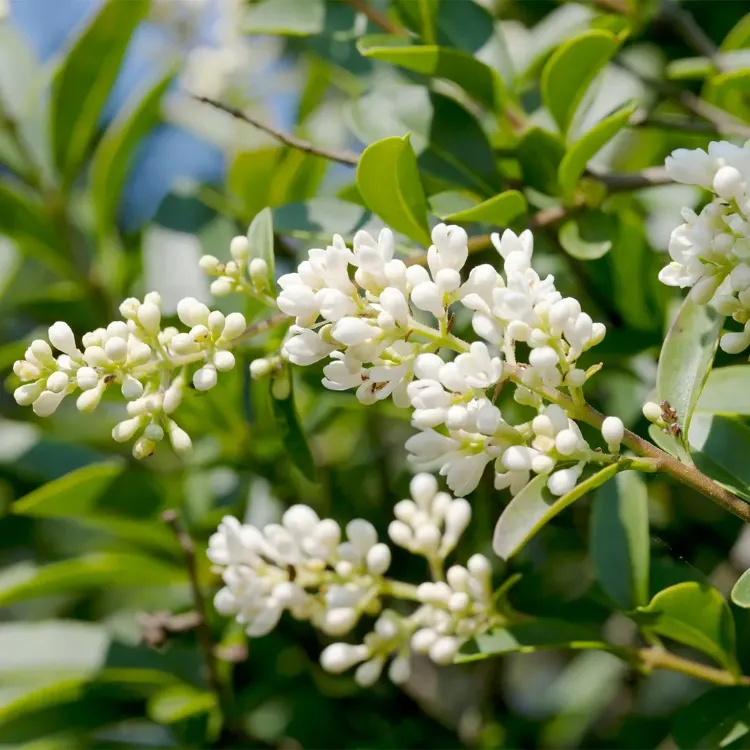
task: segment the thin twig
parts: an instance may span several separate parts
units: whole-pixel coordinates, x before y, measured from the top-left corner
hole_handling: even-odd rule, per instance
[[[269,318],[259,321],[246,327],[242,334],[241,334],[232,341],[237,342],[248,339],[266,332],[272,328],[282,324],[286,321],[290,320],[290,316],[281,312],[273,315]]]
[[[664,167],[657,166],[630,173],[603,173],[588,169],[587,174],[606,185],[609,193],[622,192],[664,185],[674,182]]]
[[[718,48],[697,22],[692,14],[672,0],[662,0],[661,9],[657,20],[661,21],[678,32],[690,47],[700,55],[708,58],[718,70],[721,70],[721,65],[717,56]]]
[[[642,111],[638,111],[630,118],[629,125],[633,127],[650,128],[707,134],[718,134],[719,130],[715,124],[711,122],[700,120],[694,120],[679,116],[659,115],[649,114]]]
[[[162,515],[162,519],[173,531],[183,553],[190,584],[194,606],[199,618],[196,629],[199,645],[204,656],[209,685],[220,703],[225,707],[226,695],[219,674],[218,664],[215,656],[213,638],[208,624],[206,604],[198,577],[194,542],[182,525],[177,510],[166,510]]]
[[[648,670],[657,669],[663,669],[678,672],[705,681],[720,685],[750,685],[750,676],[736,676],[729,671],[720,669],[689,660],[665,650],[656,648],[641,648],[637,653],[640,664]]]
[[[408,30],[396,24],[384,14],[371,6],[363,0],[345,0],[351,7],[368,18],[372,23],[388,33],[401,36],[409,36]]]
[[[316,146],[309,142],[278,130],[263,123],[239,109],[204,96],[192,95],[196,100],[209,105],[226,113],[237,119],[247,123],[266,133],[282,143],[298,150],[342,164],[349,166],[356,166],[359,160],[359,155],[350,151],[338,151]]]

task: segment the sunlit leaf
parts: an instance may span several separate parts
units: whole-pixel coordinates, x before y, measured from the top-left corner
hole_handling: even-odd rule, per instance
[[[696,411],[714,414],[737,415],[750,415],[750,365],[733,365],[712,369],[697,402]]]
[[[444,217],[446,221],[461,223],[477,222],[490,224],[500,227],[506,227],[516,218],[525,212],[528,207],[525,197],[517,190],[508,190],[470,208],[450,214]]]
[[[566,252],[573,257],[579,260],[594,260],[603,257],[612,248],[612,242],[609,240],[598,242],[587,241],[582,238],[578,221],[574,218],[564,223],[559,229],[558,236],[561,245]]]
[[[320,33],[323,29],[325,21],[325,0],[263,0],[248,9],[242,24],[242,30],[248,34],[273,34],[293,36],[307,36]]]
[[[256,258],[264,260],[268,268],[267,281],[268,290],[274,290],[274,274],[275,264],[273,218],[272,209],[264,208],[253,219],[247,231],[247,237],[250,248],[250,261]]]
[[[153,696],[148,703],[147,712],[150,718],[160,724],[171,724],[181,721],[198,714],[205,714],[216,707],[216,695],[208,691],[201,691],[186,685],[175,685],[166,688]]]

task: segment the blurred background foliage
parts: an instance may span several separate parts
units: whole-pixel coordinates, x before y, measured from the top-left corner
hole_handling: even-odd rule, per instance
[[[191,620],[194,604],[181,548],[160,514],[174,507],[197,544],[198,579],[209,594],[217,586],[201,551],[222,515],[229,513],[257,524],[274,521],[288,505],[301,501],[341,521],[362,515],[385,532],[392,506],[409,485],[403,444],[410,431],[407,414],[386,403],[364,408],[350,395],[323,390],[318,367],[295,373],[296,406],[317,467],[312,482],[290,456],[289,425],[277,419],[267,382],[251,382],[246,364],[279,344],[279,329],[253,337],[219,388],[190,398],[183,421],[197,448],[188,462],[162,451],[141,465],[109,438],[123,407],[113,402],[84,417],[68,402],[46,421],[13,402],[11,366],[31,340],[60,318],[79,334],[110,322],[124,296],[158,290],[169,315],[188,294],[208,302],[208,282],[196,265],[203,252],[227,258],[228,243],[267,205],[273,209],[277,273],[289,271],[309,247],[383,225],[358,190],[352,167],[288,147],[272,135],[190,97],[192,91],[240,108],[259,123],[336,151],[359,152],[377,140],[409,132],[431,212],[440,218],[472,207],[504,190],[522,188],[522,201],[468,215],[470,235],[507,225],[521,229],[537,211],[553,212],[536,234],[539,266],[609,329],[596,351],[604,366],[589,396],[598,407],[646,435],[639,407],[653,391],[659,347],[678,298],[655,278],[682,205],[699,205],[700,192],[684,186],[595,180],[597,174],[627,175],[657,165],[675,148],[704,146],[719,133],[744,140],[750,127],[750,17],[742,0],[548,2],[544,0],[260,0],[6,0],[0,7],[0,121],[0,369],[8,385],[0,394],[0,746],[38,748],[193,747],[614,747],[708,747],[717,744],[689,723],[728,701],[692,678],[664,671],[640,677],[609,653],[541,651],[444,669],[421,662],[404,690],[382,681],[368,691],[317,666],[322,640],[311,628],[288,619],[265,639],[247,644],[240,630],[208,612],[223,679],[233,692],[234,714],[223,726]],[[615,641],[633,638],[633,625],[612,605],[605,554],[588,545],[593,506],[588,498],[554,520],[506,568],[497,563],[496,581],[521,573],[510,599],[519,610],[595,627]],[[725,595],[750,561],[750,539],[736,519],[684,488],[657,478],[647,484],[652,593],[680,580],[709,582]],[[475,517],[458,553],[487,552],[501,500],[487,478],[471,498]],[[590,31],[610,49],[578,51],[553,74],[546,65],[559,46]],[[564,174],[557,169],[565,152],[615,111],[608,131]],[[736,436],[717,447],[714,459],[745,475],[749,442]],[[442,47],[437,59],[413,62],[394,45],[407,29],[415,41]],[[745,610],[734,608],[740,664],[750,670],[750,621]],[[228,297],[217,304],[261,321],[272,312]],[[718,382],[700,412],[726,411],[727,393]],[[404,580],[422,581],[423,571],[397,555],[394,567]],[[494,260],[478,243],[472,264]],[[749,709],[746,692],[733,709],[740,718]],[[420,252],[402,235],[404,253]]]

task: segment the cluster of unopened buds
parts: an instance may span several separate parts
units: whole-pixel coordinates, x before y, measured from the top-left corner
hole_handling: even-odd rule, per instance
[[[378,540],[377,532],[369,522],[358,518],[346,524],[344,532],[333,519],[320,519],[310,507],[296,504],[284,513],[281,524],[269,524],[262,529],[241,523],[232,517],[225,518],[209,542],[208,556],[222,577],[224,586],[214,598],[218,612],[237,618],[252,638],[271,632],[285,611],[336,639],[352,632],[363,617],[376,617],[373,628],[358,644],[335,642],[325,648],[320,659],[324,669],[337,674],[358,665],[354,679],[363,686],[375,683],[389,660],[388,676],[398,684],[409,679],[413,654],[426,654],[435,664],[450,664],[464,641],[487,630],[502,619],[492,608],[492,568],[486,557],[475,553],[464,566],[452,564],[443,575],[445,561],[468,525],[472,514],[467,501],[438,491],[437,480],[430,474],[418,474],[411,481],[411,498],[400,501],[394,508],[395,518],[388,530],[392,543],[426,559],[435,579],[416,586],[386,578],[392,555],[388,545]],[[414,603],[411,613],[383,607],[386,599],[406,600]]]
[[[676,151],[666,160],[666,168],[671,177],[678,182],[699,186],[712,192],[714,198],[698,213],[687,207],[682,212],[685,222],[672,232],[669,249],[672,260],[659,274],[660,281],[671,286],[692,287],[692,298],[700,304],[709,303],[719,314],[730,317],[743,326],[742,332],[725,332],[720,341],[721,348],[728,353],[740,353],[750,346],[750,141],[741,147],[725,142],[711,142],[707,151],[682,149]]]
[[[63,322],[54,323],[48,330],[49,343],[43,339],[34,340],[21,360],[14,363],[14,371],[23,384],[14,391],[14,398],[19,405],[30,405],[37,416],[48,417],[55,412],[67,395],[77,394],[76,407],[83,412],[91,412],[98,406],[106,391],[118,387],[127,404],[128,418],[115,425],[111,435],[116,442],[127,442],[134,438],[133,455],[137,458],[149,457],[166,435],[177,453],[187,453],[192,447],[190,436],[171,418],[183,399],[190,378],[196,391],[206,391],[216,386],[218,372],[232,370],[236,361],[230,349],[247,326],[241,313],[222,314],[193,298],[181,299],[177,310],[178,318],[189,330],[181,332],[174,326],[163,327],[160,296],[152,291],[141,301],[130,297],[119,306],[123,319],[83,335],[80,349],[69,325]]]
[[[236,293],[243,293],[264,298],[272,303],[272,298],[268,297],[270,291],[268,279],[269,270],[266,261],[261,258],[250,259],[250,245],[248,239],[243,236],[236,236],[230,243],[230,260],[223,262],[213,255],[205,255],[200,258],[199,266],[208,275],[216,277],[211,283],[210,290],[214,296],[221,297]]]

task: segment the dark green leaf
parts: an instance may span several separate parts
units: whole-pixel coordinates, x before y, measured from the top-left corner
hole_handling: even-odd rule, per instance
[[[649,596],[649,575],[650,545],[647,490],[644,481],[637,472],[630,471],[621,473],[597,491],[592,508],[590,535],[590,550],[597,577],[603,589],[621,610],[628,610],[647,603]]]
[[[547,488],[548,475],[540,475],[534,478],[511,501],[501,514],[494,531],[493,542],[493,550],[499,557],[508,560],[520,550],[528,540],[548,522],[562,511],[589,491],[597,487],[615,475],[619,469],[618,465],[614,464],[599,471],[580,483],[570,492],[560,497],[553,496]]]
[[[636,108],[637,103],[633,102],[624,106],[598,123],[571,145],[560,163],[558,177],[560,189],[565,196],[571,196],[577,183],[593,156],[628,124],[630,118]]]
[[[639,626],[702,652],[733,672],[737,670],[735,651],[735,626],[729,607],[717,590],[709,586],[695,582],[685,582],[670,587],[656,594],[647,606],[638,608],[631,616]]]
[[[265,208],[253,218],[247,232],[250,249],[250,260],[257,258],[264,260],[267,265],[268,273],[267,283],[269,291],[274,289],[275,256],[274,251],[273,216],[271,208]]]
[[[563,43],[552,55],[546,64],[542,73],[541,88],[543,102],[558,125],[563,134],[567,133],[580,102],[596,76],[613,56],[619,45],[615,34],[602,30],[589,30]]]
[[[714,687],[678,712],[672,727],[672,737],[680,750],[703,750],[707,748],[718,748],[737,747],[733,743],[748,733],[750,726],[750,687],[742,686]]]
[[[145,93],[138,91],[134,98],[118,115],[107,130],[98,145],[92,159],[90,180],[92,197],[98,230],[101,236],[105,236],[111,229],[115,219],[118,202],[130,168],[135,150],[140,141],[160,120],[160,108],[162,98],[172,80],[173,74],[169,74],[147,89]]]
[[[508,190],[473,207],[445,216],[446,221],[461,223],[477,222],[495,225],[499,227],[506,227],[516,218],[527,211],[528,205],[523,194],[515,190]]]
[[[579,260],[594,260],[603,257],[611,248],[612,242],[608,240],[597,242],[586,241],[581,236],[578,220],[572,219],[564,223],[559,229],[558,236],[561,245],[566,252],[573,257]]]
[[[677,424],[680,429],[680,441],[684,448],[682,458],[687,460],[689,451],[687,439],[691,419],[701,392],[711,369],[723,322],[723,318],[708,305],[696,303],[689,294],[684,301],[665,338],[659,358],[657,377],[657,387],[658,401],[667,401],[677,413]]]
[[[242,29],[246,34],[273,34],[295,36],[307,36],[317,34],[323,30],[325,21],[325,0],[263,0],[257,4],[251,7],[244,18]]]
[[[130,0],[126,2],[108,0],[76,40],[55,74],[51,91],[50,130],[55,164],[67,183],[72,182],[83,160],[96,131],[100,114],[118,74],[121,63],[133,32],[148,10],[150,0]]]
[[[403,138],[395,137],[387,138],[367,147],[361,156],[357,169],[357,186],[368,207],[393,229],[403,233],[424,245],[430,245],[430,236],[427,220],[427,208],[426,199],[419,178],[415,154],[407,136]]]
[[[471,662],[515,652],[526,653],[547,649],[575,648],[575,644],[594,644],[600,640],[598,634],[579,624],[565,620],[547,619],[535,619],[511,625],[506,628],[495,628],[463,644],[457,662]],[[606,644],[601,645],[606,649]]]
[[[555,195],[559,192],[558,179],[559,166],[565,154],[565,145],[559,136],[537,127],[531,127],[523,135],[517,149],[516,154],[522,169],[524,183],[549,195]]]
[[[279,388],[279,379],[272,386],[272,401],[275,418],[287,453],[294,464],[301,472],[305,476],[312,481],[316,481],[316,466],[306,438],[299,421],[294,398],[293,380],[287,367],[276,377],[287,381],[280,383],[283,387]]]
[[[730,366],[712,369],[698,400],[696,412],[731,415],[750,415],[750,365],[733,365]]]

